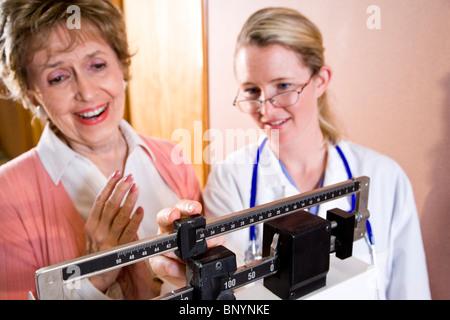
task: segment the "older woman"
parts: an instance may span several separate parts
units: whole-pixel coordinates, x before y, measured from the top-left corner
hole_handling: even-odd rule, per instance
[[[123,18],[120,12],[107,0],[79,0],[70,2],[80,8],[81,29],[68,28],[68,4],[62,1],[42,0],[21,1],[2,0],[0,6],[0,73],[10,97],[21,103],[47,122],[38,146],[0,168],[0,299],[26,299],[29,291],[35,293],[34,274],[37,269],[63,261],[153,235],[157,233],[156,214],[160,209],[174,206],[181,199],[199,200],[200,190],[192,165],[174,164],[170,159],[173,143],[140,135],[124,120],[125,90],[130,60]],[[74,299],[131,298],[150,298],[159,293],[159,285],[147,263],[142,262],[115,271],[82,280],[80,288],[65,288],[66,297]]]

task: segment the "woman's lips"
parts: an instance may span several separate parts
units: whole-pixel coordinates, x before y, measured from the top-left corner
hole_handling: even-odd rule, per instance
[[[108,103],[103,105],[92,108],[90,108],[73,114],[75,115],[77,120],[82,123],[88,125],[92,125],[97,124],[105,120],[109,112],[109,105]]]
[[[278,119],[266,121],[262,122],[264,128],[269,129],[279,129],[283,127],[290,119],[291,118],[287,118],[283,119]]]

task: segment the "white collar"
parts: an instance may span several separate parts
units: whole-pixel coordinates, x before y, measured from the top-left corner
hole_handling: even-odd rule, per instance
[[[349,180],[348,176],[343,160],[336,149],[334,145],[330,144],[328,146],[328,156],[327,163],[325,171],[325,175],[323,184],[326,186]],[[350,154],[347,142],[340,140],[339,145],[348,161],[350,165],[351,159],[349,161],[349,156]]]
[[[36,148],[37,151],[43,165],[55,185],[58,185],[69,163],[76,158],[91,162],[90,160],[82,156],[73,150],[57,137],[50,127],[49,123],[47,123]],[[153,162],[155,159],[154,155],[148,146],[131,126],[128,122],[122,120],[119,125],[120,129],[122,132],[128,145],[129,153],[130,154],[139,146],[146,150]]]
[[[279,163],[279,159],[269,146],[265,146],[261,152],[260,158],[260,162],[264,162],[268,165],[260,165],[259,169],[262,175],[271,176],[271,179],[264,179],[265,183],[264,187],[268,188],[279,187],[286,187],[290,196],[291,193],[298,193],[298,191],[289,181],[283,172]],[[348,178],[344,164],[334,145],[328,143],[328,156],[323,185],[325,186],[348,180]],[[346,155],[349,154],[348,144],[344,141],[340,141],[340,147]],[[262,142],[260,140],[256,147],[258,148]]]
[[[127,142],[129,150],[128,153],[130,154],[134,151],[137,146],[139,146],[146,150],[153,162],[156,159],[153,153],[148,146],[143,140],[140,136],[128,122],[124,120],[122,120],[119,126]]]

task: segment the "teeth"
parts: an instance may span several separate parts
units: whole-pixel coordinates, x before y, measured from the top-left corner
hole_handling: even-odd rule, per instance
[[[95,110],[84,113],[76,114],[79,116],[83,118],[93,118],[98,116],[103,113],[106,109],[108,105],[106,103],[106,105],[102,107]]]
[[[274,126],[279,125],[285,122],[287,120],[280,120],[278,121],[269,123],[269,124]]]

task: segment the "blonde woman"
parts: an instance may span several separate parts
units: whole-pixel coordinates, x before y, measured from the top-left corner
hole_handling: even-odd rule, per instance
[[[234,105],[249,116],[262,129],[266,130],[267,136],[256,144],[250,145],[230,155],[224,162],[213,167],[203,194],[206,216],[210,218],[245,209],[360,176],[368,176],[371,180],[369,199],[370,222],[376,244],[376,251],[372,252],[373,245],[362,239],[354,243],[353,255],[371,264],[376,256],[379,282],[378,295],[374,291],[374,297],[393,299],[430,299],[427,270],[419,223],[412,190],[409,180],[399,165],[387,157],[365,147],[341,140],[339,132],[327,101],[327,89],[332,77],[332,70],[325,63],[321,32],[311,21],[297,11],[284,8],[267,8],[254,13],[246,22],[238,37],[235,54],[235,73],[240,86]],[[240,261],[250,261],[260,255],[262,225],[253,230],[244,230],[230,234],[227,238],[227,243],[237,254]],[[351,212],[355,201],[348,197],[311,209],[313,213],[325,218],[326,211],[335,207]]]

